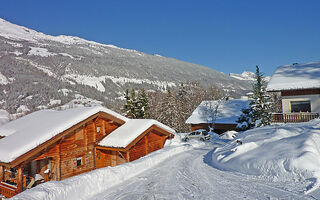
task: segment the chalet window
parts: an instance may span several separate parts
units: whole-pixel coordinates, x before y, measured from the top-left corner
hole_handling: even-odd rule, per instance
[[[83,157],[80,157],[76,158],[76,166],[78,167],[83,165]]]
[[[96,132],[99,133],[100,133],[101,127],[99,126],[96,127]]]
[[[311,112],[311,106],[310,101],[291,101],[291,112]]]

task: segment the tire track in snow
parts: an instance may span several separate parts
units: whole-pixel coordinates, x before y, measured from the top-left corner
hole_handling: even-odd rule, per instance
[[[89,199],[115,199],[119,200],[126,199],[203,199],[288,199],[312,199],[312,197],[282,189],[279,185],[270,182],[266,184],[264,180],[260,180],[241,174],[219,170],[205,163],[206,156],[210,156],[210,151],[214,147],[208,144],[202,148],[198,148],[182,153],[170,158],[144,173],[130,179],[126,182],[111,188]]]

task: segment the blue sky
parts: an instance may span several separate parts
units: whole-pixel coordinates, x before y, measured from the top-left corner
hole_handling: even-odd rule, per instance
[[[36,0],[1,0],[0,17],[17,24],[22,25],[52,35],[72,35],[107,44],[112,44],[125,48],[134,49],[152,54],[157,54],[199,64],[227,73],[240,73],[245,70],[255,71],[255,65],[259,65],[262,71],[267,75],[271,75],[277,66],[296,62],[300,63],[320,61],[320,1],[316,0],[205,0],[198,1],[194,0],[163,0],[159,1],[151,0],[116,0],[112,1],[102,0],[56,0],[52,1]]]

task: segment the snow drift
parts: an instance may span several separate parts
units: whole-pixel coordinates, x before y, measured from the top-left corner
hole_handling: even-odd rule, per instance
[[[307,181],[313,180],[313,184],[306,187],[306,191],[309,192],[319,184],[320,176],[320,118],[307,123],[293,124],[277,125],[259,128],[247,131],[239,135],[237,139],[224,146],[216,148],[213,153],[211,163],[214,166],[223,170],[234,171],[246,174],[259,176],[276,181],[281,180]]]

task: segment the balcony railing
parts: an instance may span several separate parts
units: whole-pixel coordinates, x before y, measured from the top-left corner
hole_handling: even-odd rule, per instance
[[[17,177],[16,179],[17,174],[16,172],[12,172],[8,170],[5,170],[4,173],[4,181],[0,182],[0,193],[8,198],[10,198],[20,192],[17,185]],[[22,185],[23,191],[32,178],[33,177],[31,177],[24,175],[23,176],[22,181]]]
[[[272,116],[272,123],[292,123],[303,122],[307,122],[314,119],[319,117],[319,113],[301,112],[299,113],[273,113]]]
[[[16,186],[3,182],[1,182],[0,185],[0,194],[4,195],[5,197],[10,198],[19,193],[19,192]]]

